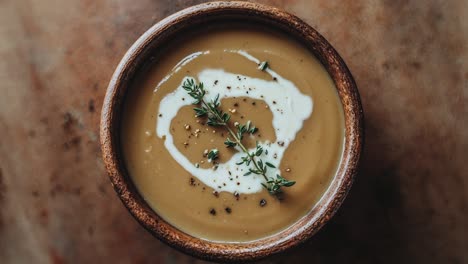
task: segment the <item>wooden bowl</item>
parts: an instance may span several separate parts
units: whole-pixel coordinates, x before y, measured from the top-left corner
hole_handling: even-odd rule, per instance
[[[276,8],[247,2],[212,2],[191,7],[176,13],[164,19],[152,27],[137,40],[124,56],[117,68],[109,84],[103,105],[101,119],[100,136],[104,162],[114,189],[131,214],[151,233],[165,243],[190,255],[204,259],[219,261],[242,261],[259,259],[285,250],[304,242],[318,231],[335,213],[343,201],[352,184],[357,168],[363,142],[363,114],[358,91],[352,76],[342,59],[331,45],[315,30],[297,17]],[[182,31],[212,23],[228,22],[239,21],[264,25],[283,32],[302,43],[320,60],[334,81],[342,103],[345,115],[345,143],[343,155],[338,171],[329,188],[315,207],[305,216],[288,228],[272,236],[251,242],[235,243],[211,242],[194,237],[179,230],[163,219],[151,209],[138,192],[127,173],[120,149],[120,131],[121,111],[127,90],[137,72],[146,64],[152,62],[152,56],[160,47]]]

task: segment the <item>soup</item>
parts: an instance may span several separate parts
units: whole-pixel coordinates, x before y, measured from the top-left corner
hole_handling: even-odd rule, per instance
[[[231,25],[193,32],[172,41],[168,47],[156,54],[153,62],[140,72],[126,96],[121,127],[121,144],[127,170],[138,191],[155,212],[172,225],[193,236],[211,241],[240,242],[256,240],[276,233],[290,226],[310,211],[323,195],[335,175],[342,156],[344,140],[344,119],[342,107],[334,83],[324,68],[308,49],[282,33],[249,26]]]

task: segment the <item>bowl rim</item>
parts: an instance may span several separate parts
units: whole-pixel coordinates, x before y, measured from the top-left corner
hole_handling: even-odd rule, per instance
[[[152,234],[170,246],[196,257],[208,260],[221,261],[236,261],[257,260],[301,244],[316,233],[336,212],[342,203],[350,188],[357,170],[364,139],[363,111],[358,90],[352,75],[343,60],[334,48],[313,28],[297,17],[277,8],[261,4],[246,2],[232,1],[228,2],[211,2],[193,6],[180,11],[162,20],[151,27],[131,46],[118,65],[110,81],[104,100],[101,113],[100,138],[103,160],[111,182],[120,199],[136,220]],[[202,24],[214,19],[225,20],[242,18],[240,17],[268,24],[281,31],[286,32],[306,45],[325,67],[336,85],[343,108],[345,123],[345,139],[342,159],[336,174],[319,202],[303,217],[286,229],[268,237],[253,241],[237,243],[213,242],[194,237],[176,228],[156,214],[148,205],[136,190],[127,174],[120,150],[120,113],[124,96],[134,74],[143,63],[148,60],[149,52],[166,41],[170,41],[170,35],[185,27],[198,23]]]

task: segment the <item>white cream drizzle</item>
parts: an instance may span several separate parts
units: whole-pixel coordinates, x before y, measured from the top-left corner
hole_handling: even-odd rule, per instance
[[[268,150],[268,154],[262,154],[263,160],[268,161],[279,168],[284,153],[302,127],[303,122],[311,115],[313,108],[313,102],[311,97],[301,93],[294,83],[282,77],[274,71],[267,67],[266,72],[272,77],[276,78],[275,82],[227,72],[221,69],[206,69],[200,72],[197,77],[198,81],[204,83],[207,91],[206,100],[212,100],[218,93],[220,99],[243,96],[265,101],[272,113],[273,117],[272,123],[276,136],[276,142],[260,142],[264,149]],[[182,107],[191,104],[191,100],[181,100],[188,95],[182,87],[182,82],[191,77],[186,77],[176,89],[161,100],[158,112],[163,114],[157,118],[156,133],[158,137],[165,138],[164,145],[172,157],[188,172],[208,186],[219,192],[224,191],[235,193],[253,193],[261,191],[264,180],[262,176],[253,174],[243,176],[248,169],[245,165],[237,165],[244,153],[238,152],[228,161],[219,165],[217,169],[207,168],[197,168],[185,155],[181,153],[175,145],[170,130],[171,121]],[[236,53],[253,62],[251,67],[256,67],[261,61],[246,52],[241,50],[224,50],[226,52]],[[178,71],[185,64],[199,56],[209,52],[198,52],[186,57],[172,71]],[[269,168],[267,177],[275,177],[279,170]],[[160,85],[173,75],[169,74],[159,83],[155,90],[156,92]],[[226,89],[228,85],[232,89]]]

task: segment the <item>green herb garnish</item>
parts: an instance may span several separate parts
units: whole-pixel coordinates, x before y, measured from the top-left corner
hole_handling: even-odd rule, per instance
[[[294,185],[296,181],[289,181],[277,173],[275,178],[266,176],[268,168],[276,168],[272,163],[262,161],[261,156],[264,152],[264,148],[257,143],[254,152],[249,152],[247,148],[242,143],[245,133],[254,134],[259,130],[249,121],[243,125],[237,122],[233,123],[236,129],[235,133],[231,128],[229,122],[231,116],[227,113],[219,109],[220,107],[219,94],[210,102],[203,100],[206,93],[202,82],[198,84],[191,78],[184,81],[182,86],[194,100],[192,104],[200,106],[193,109],[197,117],[207,117],[207,124],[211,126],[223,126],[229,133],[229,135],[224,143],[228,148],[232,148],[238,146],[245,154],[237,165],[245,164],[248,168],[248,172],[243,175],[246,176],[253,174],[262,175],[266,182],[261,184],[268,190],[270,194],[275,195],[282,192],[282,187],[289,187]],[[211,161],[217,158],[219,154],[218,149],[212,149],[208,154],[208,159]],[[258,69],[265,70],[268,66],[268,62],[262,62]]]
[[[269,66],[269,65],[268,61],[265,61],[261,62],[258,68],[260,70],[265,71]]]
[[[208,157],[208,161],[211,162],[218,158],[219,157],[219,153],[218,149],[211,149],[208,154],[207,157]]]

